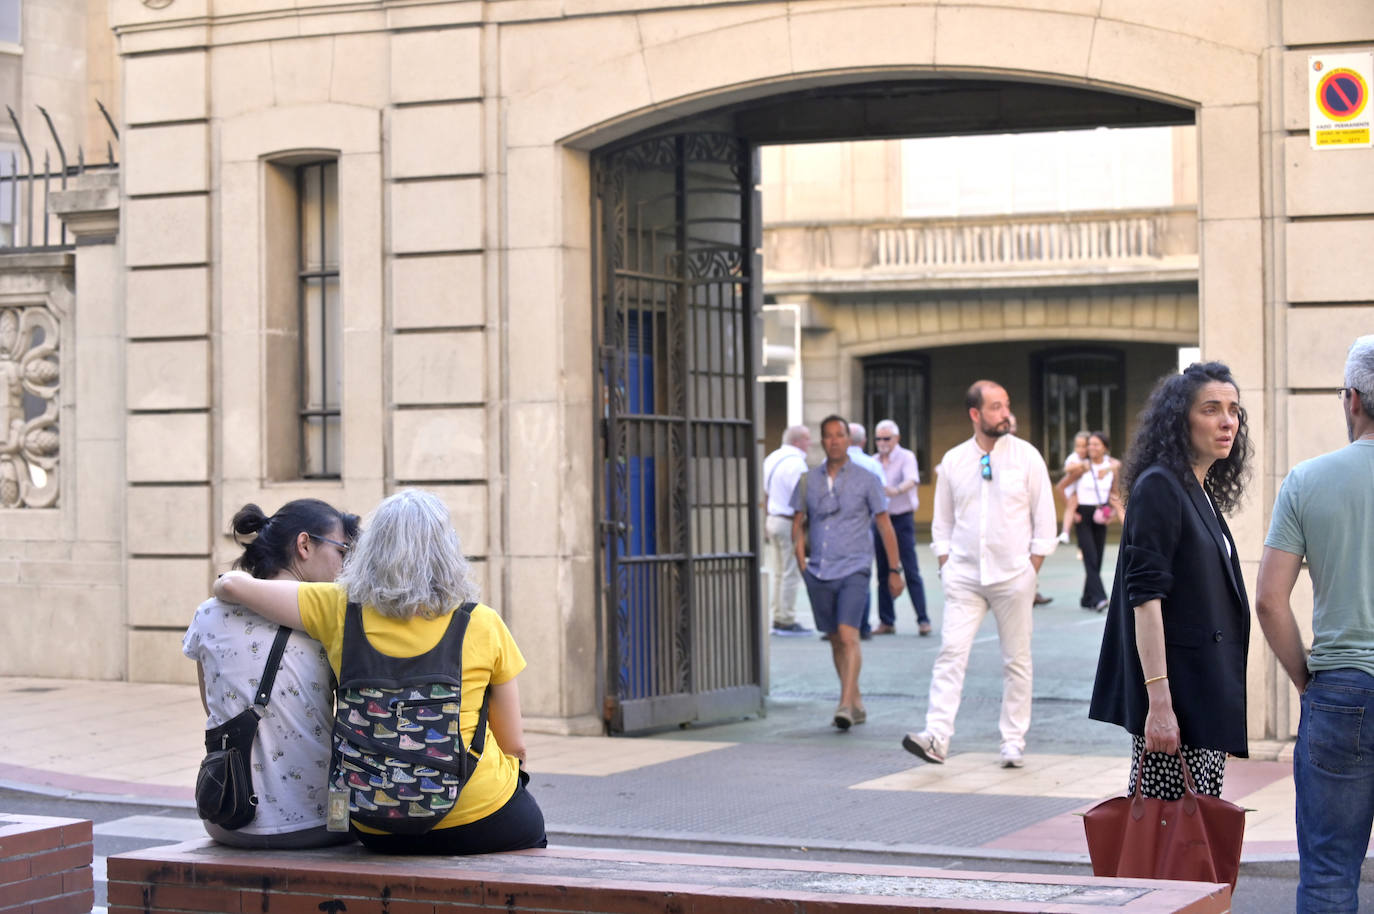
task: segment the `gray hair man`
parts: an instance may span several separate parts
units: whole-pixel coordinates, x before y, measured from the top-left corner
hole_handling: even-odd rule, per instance
[[[783,635],[809,634],[813,631],[795,620],[795,600],[801,581],[801,571],[796,560],[792,537],[792,496],[802,475],[808,469],[807,454],[812,439],[806,425],[792,425],[783,432],[781,446],[766,457],[763,464],[765,506],[767,514],[764,527],[765,557],[770,570],[769,601],[773,633]]]
[[[1338,390],[1350,445],[1296,465],[1284,480],[1275,503],[1258,574],[1256,611],[1267,641],[1301,695],[1301,718],[1293,760],[1299,857],[1297,912],[1356,911],[1361,872],[1374,817],[1374,728],[1361,726],[1361,720],[1374,714],[1374,534],[1374,334],[1356,339],[1346,359],[1343,386]],[[1305,556],[1313,586],[1312,641],[1310,652],[1305,649],[1290,599]]]
[[[927,611],[924,589],[917,560],[914,513],[919,504],[918,488],[920,476],[915,453],[900,445],[900,430],[896,422],[890,419],[882,419],[875,427],[875,441],[878,452],[878,460],[884,474],[884,490],[889,499],[888,512],[897,541],[899,557],[921,636],[927,636],[932,630]],[[896,634],[895,600],[881,586],[878,590],[879,626],[874,630],[876,634]],[[879,537],[875,534],[874,545],[879,581],[885,580],[889,574],[886,551]]]

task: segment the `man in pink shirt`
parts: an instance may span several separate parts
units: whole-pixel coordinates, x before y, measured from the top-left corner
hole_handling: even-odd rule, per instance
[[[932,629],[927,612],[924,590],[917,560],[914,512],[920,503],[916,489],[920,480],[915,453],[900,445],[900,432],[896,422],[885,418],[874,427],[879,462],[885,477],[885,492],[889,499],[888,511],[897,541],[899,558],[918,623],[920,636],[928,636]],[[895,634],[895,601],[884,587],[878,587],[879,626],[873,630],[875,634]],[[879,581],[887,580],[888,573],[887,554],[875,531],[875,553],[877,558]]]

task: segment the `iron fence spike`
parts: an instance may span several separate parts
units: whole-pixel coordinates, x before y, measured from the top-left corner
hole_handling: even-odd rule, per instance
[[[110,128],[116,140],[119,140],[119,132],[111,116],[108,111],[100,100],[96,97],[95,102],[100,112],[103,116],[107,124]],[[113,163],[113,156],[111,156],[111,163]]]

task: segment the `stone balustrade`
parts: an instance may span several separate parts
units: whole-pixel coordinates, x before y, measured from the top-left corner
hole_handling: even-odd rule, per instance
[[[1044,277],[1071,275],[1080,277],[1127,272],[1186,274],[1166,278],[1195,278],[1198,248],[1196,208],[1184,207],[957,218],[776,223],[764,227],[764,256],[769,286],[808,277],[812,282],[844,282],[862,274],[866,281],[882,285],[901,278],[935,281],[1019,273]]]

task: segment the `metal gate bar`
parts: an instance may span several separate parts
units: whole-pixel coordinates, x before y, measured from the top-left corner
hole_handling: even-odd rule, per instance
[[[755,492],[752,248],[747,222],[752,192],[752,156],[742,142],[723,134],[685,134],[648,140],[596,158],[602,314],[599,331],[605,469],[601,497],[601,562],[608,719],[612,730],[626,731],[757,713],[762,710],[757,515],[752,508]]]

